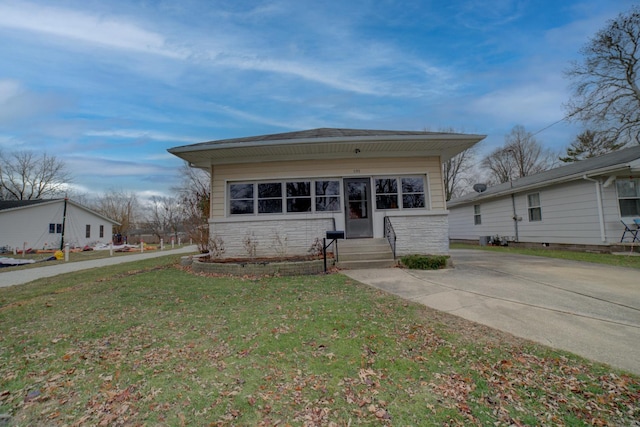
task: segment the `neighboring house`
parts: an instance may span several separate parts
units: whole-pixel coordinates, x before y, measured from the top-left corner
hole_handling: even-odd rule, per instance
[[[446,210],[442,172],[442,162],[482,140],[484,135],[402,131],[367,130],[322,128],[296,132],[214,141],[172,148],[169,152],[210,173],[212,192],[211,196],[210,235],[216,246],[224,246],[224,257],[267,256],[290,254],[305,254],[331,230],[344,230],[347,239],[385,237],[385,218],[389,219],[397,236],[397,251],[399,255],[411,253],[448,253],[448,214]]]
[[[513,241],[538,243],[598,246],[620,243],[624,229],[621,219],[631,226],[634,218],[640,218],[640,145],[597,157],[588,159],[491,187],[480,193],[472,193],[448,202],[450,231],[449,235],[452,241],[479,241],[487,236],[498,236]]]
[[[69,242],[70,248],[110,242],[112,237],[112,227],[118,223],[70,200],[64,199],[40,199],[36,200],[22,200],[0,201],[0,247],[7,246],[12,249],[60,249],[62,237],[65,244]]]

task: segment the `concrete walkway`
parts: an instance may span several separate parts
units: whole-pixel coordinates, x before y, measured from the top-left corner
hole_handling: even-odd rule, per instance
[[[41,267],[12,271],[5,271],[11,268],[5,268],[0,271],[0,287],[4,287],[22,284],[46,277],[51,277],[66,273],[94,268],[107,266],[175,254],[185,254],[196,253],[198,249],[196,245],[191,245],[179,249],[163,250],[155,250],[137,254],[131,254],[84,261],[73,262],[53,261],[51,263]]]
[[[428,271],[397,269],[353,270],[342,273],[358,281],[439,310],[556,348],[566,350],[590,359],[606,363],[640,375],[640,270],[539,257],[524,256],[475,250],[451,250],[454,269]]]

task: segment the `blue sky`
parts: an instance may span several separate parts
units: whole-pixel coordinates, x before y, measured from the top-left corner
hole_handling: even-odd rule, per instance
[[[165,152],[170,147],[211,140],[325,127],[438,131],[448,129],[489,135],[480,148],[485,152],[503,143],[505,135],[518,123],[534,133],[564,117],[570,82],[563,75],[571,60],[580,59],[579,50],[609,20],[632,7],[632,0],[340,0],[311,1],[299,0],[194,0],[164,1],[142,0],[0,1],[0,151],[31,149],[57,155],[75,175],[74,190],[90,196],[112,189],[132,191],[143,197],[165,194],[177,183],[181,160]],[[562,122],[536,135],[549,149],[564,149],[582,128]]]

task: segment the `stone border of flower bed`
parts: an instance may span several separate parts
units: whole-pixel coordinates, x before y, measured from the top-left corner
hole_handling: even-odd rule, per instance
[[[227,275],[242,276],[246,275],[255,276],[270,276],[277,275],[281,276],[310,275],[319,274],[324,272],[324,263],[323,259],[300,261],[280,261],[276,259],[272,261],[267,261],[253,262],[249,260],[241,262],[204,262],[197,259],[208,255],[200,256],[182,257],[181,265],[186,266],[191,265],[193,271],[197,273],[220,274]],[[333,260],[328,260],[329,266],[333,265]]]

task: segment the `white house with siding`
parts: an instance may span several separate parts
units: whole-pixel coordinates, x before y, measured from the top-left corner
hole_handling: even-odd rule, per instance
[[[168,151],[211,174],[211,212],[209,222],[211,238],[223,243],[226,257],[246,257],[253,246],[256,256],[270,256],[282,254],[306,254],[317,239],[322,240],[327,231],[343,230],[347,239],[381,238],[385,236],[385,217],[396,233],[397,255],[413,253],[447,254],[449,249],[448,221],[442,176],[442,162],[482,140],[483,135],[426,132],[321,128],[295,132],[214,141],[172,148]]]
[[[449,236],[452,241],[470,241],[479,242],[481,238],[488,236],[505,238],[510,241],[556,245],[605,246],[620,243],[624,230],[621,220],[633,228],[635,219],[640,217],[640,145],[601,156],[580,161],[534,175],[493,186],[480,193],[472,193],[448,202],[449,216]],[[624,241],[630,243],[629,232]]]
[[[60,249],[63,237],[64,244],[69,243],[71,248],[110,242],[112,238],[112,227],[118,223],[68,199],[40,199],[36,200],[14,200],[0,201],[0,246],[18,250],[27,249],[41,250]]]

